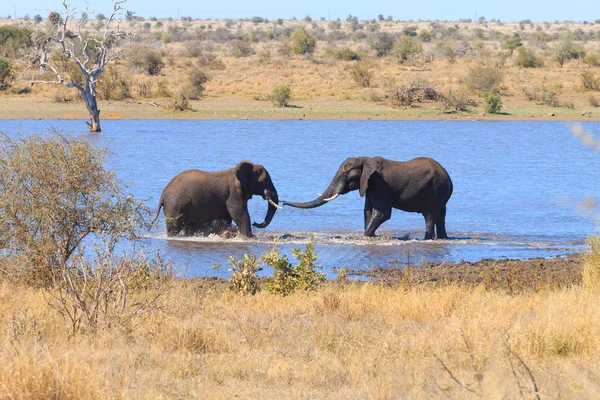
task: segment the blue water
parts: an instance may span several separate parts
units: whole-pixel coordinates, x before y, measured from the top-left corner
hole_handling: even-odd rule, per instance
[[[392,217],[376,233],[385,237],[372,240],[362,239],[363,200],[356,191],[340,197],[333,202],[312,210],[288,208],[279,211],[268,229],[255,231],[257,238],[249,241],[202,238],[167,240],[162,218],[158,227],[147,235],[149,241],[177,263],[187,265],[190,276],[226,275],[226,268],[216,272],[210,267],[218,261],[226,265],[229,254],[240,255],[246,252],[261,253],[275,237],[286,253],[312,239],[324,267],[329,271],[338,267],[366,268],[385,265],[391,261],[472,261],[492,257],[524,258],[556,256],[585,249],[586,236],[599,233],[592,210],[584,210],[578,205],[586,198],[600,196],[600,154],[585,146],[570,134],[571,123],[557,122],[387,121],[137,121],[104,120],[102,134],[89,134],[83,121],[0,121],[0,128],[13,136],[47,132],[51,126],[68,135],[82,135],[98,146],[107,147],[112,151],[107,167],[116,170],[120,179],[131,184],[132,193],[141,198],[149,198],[148,204],[154,211],[163,188],[175,175],[186,169],[217,170],[229,168],[244,158],[263,164],[269,171],[282,200],[310,201],[326,188],[341,162],[347,157],[377,155],[396,160],[406,160],[419,156],[433,157],[446,168],[454,182],[454,193],[448,204],[446,224],[450,241],[423,242],[424,221],[422,216],[394,210]],[[261,222],[268,207],[263,200],[255,197],[249,204],[252,220]],[[600,123],[585,123],[585,128],[600,138]]]

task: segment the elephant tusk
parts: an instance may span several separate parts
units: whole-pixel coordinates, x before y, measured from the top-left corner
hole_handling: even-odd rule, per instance
[[[340,195],[338,194],[336,194],[332,196],[323,200],[326,202],[327,202],[331,201],[335,199]]]
[[[279,209],[280,209],[284,208],[280,206],[271,199],[268,199],[268,202],[275,207]]]

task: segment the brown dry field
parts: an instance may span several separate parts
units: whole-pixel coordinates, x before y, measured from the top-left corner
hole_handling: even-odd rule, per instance
[[[0,283],[0,349],[0,398],[98,399],[103,398],[295,398],[376,398],[380,399],[489,398],[596,399],[600,394],[600,299],[598,291],[581,283],[582,265],[591,259],[571,258],[551,260],[485,262],[481,270],[494,273],[494,280],[480,279],[478,273],[455,274],[459,269],[472,270],[481,264],[427,267],[431,269],[451,267],[444,278],[428,273],[426,279],[412,277],[378,278],[370,282],[331,281],[315,293],[297,293],[284,297],[264,292],[245,297],[227,290],[225,281],[217,279],[189,279],[177,281],[161,301],[161,310],[143,318],[134,330],[111,329],[68,336],[69,326],[49,305],[43,290]],[[539,279],[530,271],[563,270],[561,276],[541,273]]]
[[[582,72],[600,73],[600,67],[592,67],[579,60],[568,61],[562,68],[550,57],[556,41],[545,44],[535,52],[546,60],[542,68],[522,68],[515,65],[515,55],[504,60],[500,69],[505,77],[500,87],[503,105],[502,113],[495,115],[484,114],[482,105],[483,100],[477,92],[471,92],[470,97],[479,105],[470,107],[468,112],[447,113],[439,102],[416,103],[410,107],[395,107],[385,97],[386,82],[394,81],[398,86],[417,80],[426,80],[439,92],[462,89],[470,69],[480,65],[497,66],[502,52],[502,39],[491,39],[519,32],[525,36],[537,33],[554,34],[578,30],[591,35],[597,34],[599,25],[578,23],[526,24],[489,22],[484,25],[472,23],[439,22],[442,28],[457,27],[464,40],[436,40],[431,43],[423,43],[423,58],[399,64],[390,57],[378,58],[373,55],[366,39],[345,39],[332,42],[318,41],[315,54],[310,58],[281,56],[278,52],[279,40],[252,43],[254,55],[237,58],[231,55],[231,43],[204,44],[200,41],[173,42],[165,44],[158,41],[132,45],[134,55],[135,46],[149,46],[163,53],[166,66],[160,76],[152,77],[132,67],[127,60],[115,61],[115,67],[128,80],[133,99],[121,101],[100,100],[101,118],[110,119],[363,119],[401,120],[422,119],[544,120],[599,121],[600,108],[589,105],[591,96],[600,97],[597,92],[582,89],[581,77]],[[0,119],[87,119],[86,109],[81,102],[55,103],[56,86],[34,85],[30,94],[17,95],[5,90],[0,96]],[[190,102],[192,110],[181,112],[168,111],[173,98],[153,95],[147,98],[137,95],[138,87],[145,83],[155,87],[160,80],[170,94],[176,94],[186,80],[190,70],[200,67],[199,60],[187,54],[190,43],[198,43],[225,64],[225,70],[215,70],[201,66],[210,76],[202,100]],[[329,48],[349,47],[364,55],[364,62],[373,74],[371,87],[358,86],[349,75],[349,67],[357,62],[336,60],[326,53]],[[210,26],[212,30],[225,27],[225,20],[202,20],[185,22],[162,20],[163,27],[144,30],[141,22],[130,23],[127,28],[144,38],[174,28],[195,32],[202,26]],[[232,32],[250,33],[256,30],[280,29],[301,26],[312,29],[320,29],[326,34],[333,30],[327,21],[314,21],[309,24],[299,21],[285,21],[280,28],[273,22],[257,25],[247,21],[235,21]],[[523,88],[546,88],[557,93],[561,106],[553,107],[528,100],[523,93]],[[275,87],[287,85],[292,89],[291,107],[279,108],[273,106],[267,96]],[[419,31],[430,29],[430,22],[380,22],[380,31],[398,34],[407,26],[416,26]],[[470,48],[474,54],[457,58],[453,64],[440,53],[439,44]],[[587,54],[600,54],[597,39],[583,42]],[[0,21],[39,30],[44,24],[36,25],[31,21]],[[478,28],[491,38],[484,41],[472,36]],[[344,22],[340,31],[352,35],[348,23]],[[534,49],[534,44],[524,40],[524,45]],[[14,86],[29,86],[16,80]],[[91,21],[87,29],[92,32]]]

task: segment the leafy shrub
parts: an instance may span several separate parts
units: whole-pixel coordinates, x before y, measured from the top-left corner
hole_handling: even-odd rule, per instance
[[[363,87],[369,87],[371,83],[373,77],[373,73],[369,69],[368,65],[364,63],[355,63],[348,68],[348,71],[352,79],[359,85]]]
[[[496,68],[482,66],[478,66],[471,69],[470,70],[467,76],[464,80],[466,85],[470,89],[484,92],[493,91],[502,83],[504,77],[502,71]]]
[[[311,54],[314,52],[316,44],[316,38],[308,33],[305,29],[301,28],[297,28],[291,35],[291,48],[294,54],[301,55]]]
[[[600,107],[600,99],[599,99],[593,95],[590,95],[588,98],[588,100],[589,104],[593,107]]]
[[[394,36],[388,33],[384,32],[379,32],[372,35],[369,39],[369,43],[372,49],[376,51],[377,57],[383,57],[388,55],[391,51],[394,46],[395,40]]]
[[[9,61],[3,58],[0,58],[0,90],[3,90],[9,87],[9,83],[12,79],[12,75],[13,75],[11,67]]]
[[[9,25],[2,25],[0,28],[0,56],[15,58],[21,53],[31,47],[33,44],[31,37],[33,32],[28,28]]]
[[[165,64],[162,59],[162,56],[158,53],[153,51],[149,51],[144,58],[143,65],[142,65],[145,72],[152,76],[159,75],[165,66]]]
[[[502,107],[502,102],[500,96],[489,92],[484,92],[484,109],[485,113],[493,114],[501,112]]]
[[[291,89],[286,86],[281,86],[274,89],[272,93],[269,95],[269,99],[273,102],[273,104],[279,107],[287,107],[288,103],[291,98]]]
[[[83,139],[67,139],[57,133],[44,138],[33,135],[23,139],[12,140],[5,136],[0,136],[0,234],[1,257],[9,257],[24,279],[47,285],[67,264],[85,239],[101,237],[113,244],[124,238],[136,238],[149,213],[143,202],[136,200],[125,191],[124,186],[113,173],[104,169],[107,154],[106,150],[96,148]]]
[[[280,253],[276,244],[270,246],[268,251],[261,256],[261,260],[268,266],[273,268],[273,277],[267,278],[265,287],[269,292],[284,295],[288,295],[296,291],[313,291],[318,289],[326,279],[325,274],[316,270],[321,268],[314,264],[317,259],[312,243],[309,243],[304,250],[297,248],[292,249],[293,256],[298,260],[298,264],[293,265],[289,262],[288,258]]]
[[[329,49],[328,48],[327,53],[332,56],[336,59],[338,60],[349,61],[359,60],[361,59],[360,55],[351,49],[347,47],[341,47],[343,48],[335,49]]]
[[[394,43],[393,49],[391,51],[391,55],[395,58],[402,63],[422,53],[422,46],[420,42],[416,39],[410,36],[402,36],[400,40]]]
[[[231,275],[229,281],[229,288],[237,294],[248,295],[254,295],[259,289],[259,281],[257,275],[258,272],[262,270],[260,264],[255,255],[244,254],[242,259],[238,260],[235,256],[230,256],[229,260]]]
[[[600,77],[596,77],[592,72],[586,71],[581,74],[580,77],[582,81],[583,88],[587,90],[592,90],[596,91],[600,90]]]
[[[524,68],[537,68],[543,66],[543,60],[528,49],[523,46],[518,48],[516,64]]]
[[[511,57],[513,54],[515,49],[516,49],[522,46],[522,41],[521,37],[516,34],[513,37],[507,38],[503,44],[503,47],[508,50],[509,50]]]

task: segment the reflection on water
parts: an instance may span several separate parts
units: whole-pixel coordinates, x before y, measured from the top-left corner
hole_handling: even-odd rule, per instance
[[[129,121],[105,120],[102,134],[89,135],[81,121],[50,121],[52,125],[66,134],[84,135],[96,145],[108,147],[112,152],[108,165],[123,180],[131,184],[131,193],[148,200],[147,205],[155,211],[163,187],[176,175],[185,169],[219,170],[231,167],[244,158],[262,164],[268,169],[282,200],[309,201],[326,188],[340,163],[347,157],[367,155],[406,161],[419,155],[437,159],[450,172],[454,185],[454,193],[448,204],[447,227],[451,240],[436,242],[423,241],[424,223],[422,216],[394,210],[392,218],[377,231],[384,238],[362,239],[363,200],[355,191],[319,208],[304,210],[287,207],[279,211],[268,229],[256,230],[257,239],[248,241],[211,238],[166,239],[162,217],[157,223],[158,230],[148,235],[150,241],[176,262],[188,265],[188,275],[227,274],[226,268],[215,272],[210,267],[216,263],[226,264],[229,256],[251,252],[259,255],[276,237],[284,253],[291,257],[290,248],[305,245],[313,234],[319,260],[329,271],[334,267],[368,268],[374,265],[385,265],[392,260],[431,261],[472,261],[492,257],[522,258],[559,255],[584,249],[586,237],[597,232],[594,222],[574,206],[579,200],[599,196],[600,156],[569,134],[570,124],[558,122],[377,121]],[[0,128],[12,135],[45,132],[48,121],[0,121]],[[254,221],[264,218],[268,204],[256,197],[249,202],[250,213]],[[585,123],[585,129],[600,134],[600,123]]]

